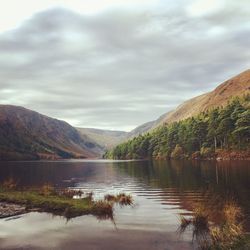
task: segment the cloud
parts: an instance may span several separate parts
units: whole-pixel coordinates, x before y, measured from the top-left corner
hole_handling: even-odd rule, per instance
[[[225,5],[225,0],[195,0],[188,8],[188,12],[193,16],[200,16],[208,14],[222,10]]]
[[[213,8],[208,12],[197,15],[190,12],[196,2],[190,1],[180,1],[174,4],[169,1],[152,1],[154,7],[132,8],[122,7],[109,8],[91,15],[82,14],[66,8],[58,7],[47,9],[35,14],[32,18],[28,19],[17,28],[0,34],[0,102],[23,106],[57,118],[64,119],[76,126],[121,129],[129,130],[140,124],[154,119],[173,108],[183,101],[194,96],[210,90],[226,79],[248,68],[250,55],[249,49],[250,35],[249,11],[246,7],[247,1],[240,2],[228,1],[224,8]]]

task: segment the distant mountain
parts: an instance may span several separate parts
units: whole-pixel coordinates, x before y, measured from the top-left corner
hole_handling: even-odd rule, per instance
[[[66,122],[51,118],[33,111],[20,107],[8,105],[0,105],[0,160],[34,159],[48,159],[71,158],[95,158],[100,156],[103,151],[102,147],[87,137],[82,135],[73,127]]]
[[[102,147],[104,151],[103,150],[103,154],[107,149],[111,149],[113,147],[117,145],[126,139],[128,133],[123,131],[119,131],[105,130],[89,128],[76,128],[80,133],[83,137],[86,136],[93,141]]]
[[[175,109],[169,112],[164,114],[156,120],[151,122],[146,123],[138,127],[129,133],[130,137],[131,138],[137,135],[142,134],[155,128],[165,123],[170,123],[188,118],[196,115],[202,112],[210,109],[214,107],[225,106],[230,99],[235,96],[240,96],[244,95],[248,91],[250,91],[250,68],[240,74],[228,80],[221,84],[216,88],[212,91],[199,96],[193,98],[187,101],[180,105]]]
[[[135,137],[139,135],[152,129],[155,124],[155,121],[151,121],[146,123],[145,123],[137,127],[131,131],[127,134],[127,139]]]

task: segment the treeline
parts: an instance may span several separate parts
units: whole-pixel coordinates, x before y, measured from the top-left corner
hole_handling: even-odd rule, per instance
[[[118,159],[133,159],[156,158],[165,158],[206,157],[212,156],[218,149],[235,150],[242,150],[249,149],[250,143],[250,94],[247,94],[241,98],[237,97],[233,99],[224,107],[219,107],[187,119],[169,124],[165,124],[151,132],[134,138],[117,146],[112,150],[108,151],[104,156],[105,158]]]

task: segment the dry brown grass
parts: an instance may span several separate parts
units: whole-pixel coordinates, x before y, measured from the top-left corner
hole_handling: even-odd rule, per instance
[[[128,195],[124,193],[120,193],[117,195],[111,195],[109,194],[105,195],[104,200],[110,202],[117,203],[122,206],[133,205],[133,199],[131,195]]]
[[[10,190],[16,189],[17,185],[17,181],[15,180],[11,177],[7,179],[3,182],[3,185],[2,183],[3,188]]]
[[[45,184],[40,188],[39,189],[38,193],[41,195],[46,196],[48,196],[56,194],[56,190],[55,190],[54,186],[53,186],[50,184],[47,183]]]
[[[191,227],[193,232],[193,240],[196,240],[198,244],[200,249],[209,250],[215,249],[219,250],[248,249],[244,247],[246,243],[245,239],[245,235],[242,223],[243,214],[239,206],[234,202],[226,202],[222,210],[222,217],[220,222],[216,225],[209,223],[210,217],[209,211],[205,206],[199,205],[194,209],[193,217],[189,219],[181,216],[180,221],[180,232],[183,233],[186,229]]]
[[[232,202],[227,202],[224,207],[223,212],[224,218],[223,218],[225,223],[236,224],[238,220],[240,220],[243,216],[242,210],[241,209],[235,202],[231,201]]]
[[[242,247],[244,247],[245,236],[244,238],[244,231],[242,223],[243,214],[240,207],[235,203],[234,202],[230,202],[226,204],[225,205],[223,211],[223,219],[221,224],[217,226],[215,226],[210,229],[210,233],[212,245],[215,248],[226,250],[229,249],[242,249]]]
[[[71,189],[63,188],[65,189],[58,190],[57,193],[61,196],[67,197],[70,198],[78,197],[81,198],[83,194],[84,193],[80,190]]]
[[[113,204],[112,204],[109,202],[102,200],[100,200],[95,202],[94,209],[96,209],[98,211],[103,211],[100,213],[96,213],[97,218],[102,220],[105,219],[113,219]]]
[[[124,193],[120,193],[122,194],[118,194],[117,197],[119,201],[119,204],[122,206],[133,205],[133,199],[131,195],[127,195]]]

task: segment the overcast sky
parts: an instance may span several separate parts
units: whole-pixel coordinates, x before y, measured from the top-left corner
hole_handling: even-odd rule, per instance
[[[185,100],[210,90],[225,80],[249,68],[250,62],[250,0],[176,0],[66,0],[62,1],[50,0],[0,0],[0,103],[7,104],[20,105],[53,117],[65,120],[75,126],[122,130],[129,130],[143,123],[157,118]]]

